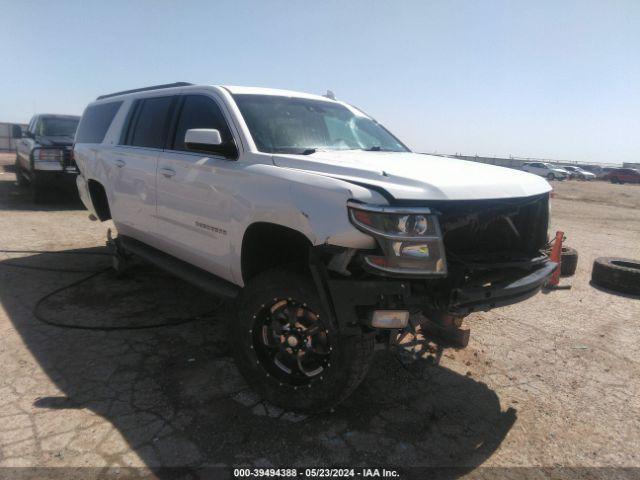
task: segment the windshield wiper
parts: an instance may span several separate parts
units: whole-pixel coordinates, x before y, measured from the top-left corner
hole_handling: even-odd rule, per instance
[[[381,147],[379,146],[373,146],[369,148],[364,148],[361,150],[366,151],[382,151]]]
[[[301,153],[303,155],[310,155],[317,152],[317,149],[315,148],[306,148],[308,149],[304,149]]]

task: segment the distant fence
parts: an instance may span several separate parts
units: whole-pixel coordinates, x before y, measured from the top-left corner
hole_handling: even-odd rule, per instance
[[[13,123],[0,122],[0,151],[11,151],[15,150],[15,140],[12,136],[12,127]],[[24,124],[18,124],[25,131],[28,125]]]

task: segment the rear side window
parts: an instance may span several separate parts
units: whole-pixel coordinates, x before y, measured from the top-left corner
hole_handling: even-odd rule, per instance
[[[112,121],[123,102],[110,102],[91,106],[86,109],[79,124],[75,139],[75,143],[101,143],[104,139],[106,133],[110,126]]]
[[[205,96],[199,95],[187,95],[185,98],[176,127],[173,145],[173,150],[187,150],[184,143],[185,136],[187,129],[202,128],[217,129],[220,133],[223,143],[231,141],[231,134],[223,115],[219,107],[215,101]]]
[[[130,129],[126,139],[125,144],[134,146],[164,149],[170,109],[171,109],[173,97],[157,97],[140,100],[136,103],[134,112],[130,124]]]

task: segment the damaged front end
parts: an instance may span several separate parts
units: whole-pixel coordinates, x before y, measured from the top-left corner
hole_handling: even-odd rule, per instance
[[[376,238],[378,248],[370,251],[358,251],[324,246],[315,248],[311,258],[311,269],[316,282],[324,293],[329,311],[334,312],[337,327],[343,334],[359,334],[363,332],[406,331],[419,326],[423,337],[439,347],[463,348],[468,344],[469,332],[460,328],[464,317],[474,311],[485,311],[525,300],[538,292],[557,266],[543,252],[546,245],[549,216],[548,193],[531,197],[499,200],[432,202],[428,204],[400,203],[383,207],[375,207],[349,202],[349,213],[352,224]]]

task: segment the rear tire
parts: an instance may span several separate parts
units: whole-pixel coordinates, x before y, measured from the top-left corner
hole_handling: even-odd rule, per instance
[[[310,413],[317,413],[330,410],[349,396],[366,376],[372,359],[374,339],[372,335],[339,336],[336,327],[330,323],[328,314],[322,306],[314,283],[304,274],[277,268],[259,274],[246,285],[238,301],[238,317],[230,329],[232,347],[238,368],[250,386],[270,402],[285,409]]]

